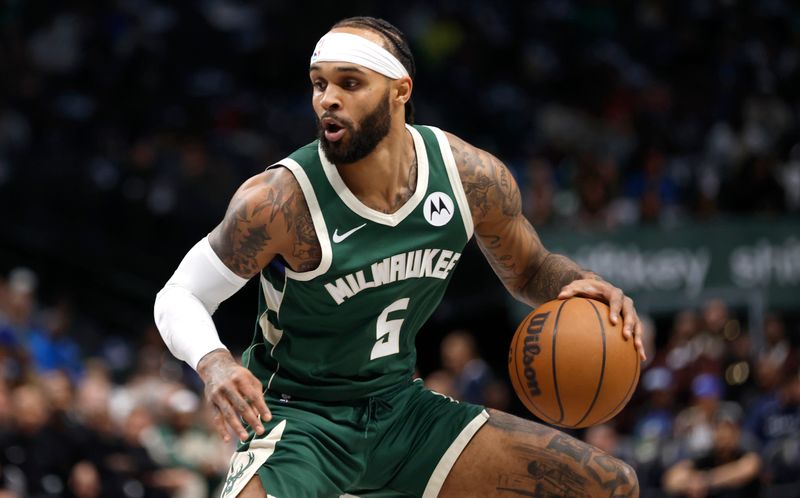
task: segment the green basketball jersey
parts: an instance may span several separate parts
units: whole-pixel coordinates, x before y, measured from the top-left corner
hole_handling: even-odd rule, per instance
[[[328,161],[316,140],[276,164],[290,169],[305,195],[321,250],[321,264],[310,272],[295,272],[275,261],[260,273],[260,302],[255,339],[243,357],[245,365],[259,377],[266,388],[290,397],[327,401],[337,401],[367,397],[387,392],[412,378],[416,362],[415,335],[439,303],[463,249],[473,232],[471,215],[449,144],[441,130],[432,127],[406,126],[413,137],[417,160],[417,185],[413,196],[394,214],[381,213],[362,204],[346,186],[334,165]]]

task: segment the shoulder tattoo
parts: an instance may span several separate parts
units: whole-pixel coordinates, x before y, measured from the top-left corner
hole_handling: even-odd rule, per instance
[[[519,190],[516,183],[507,167],[495,157],[489,153],[474,147],[459,139],[451,138],[451,148],[458,166],[463,186],[471,208],[473,219],[481,220],[494,210],[499,208],[503,215],[511,217],[519,215],[521,211],[521,203]]]
[[[222,222],[212,233],[210,240],[215,251],[223,262],[233,271],[241,276],[249,277],[259,272],[269,261],[269,255],[281,254],[299,271],[305,271],[318,263],[321,253],[310,213],[300,189],[290,172],[275,170],[250,179],[235,195]]]

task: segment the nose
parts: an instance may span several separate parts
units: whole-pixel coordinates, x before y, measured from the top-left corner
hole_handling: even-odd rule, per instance
[[[335,85],[328,84],[322,94],[320,100],[320,104],[322,108],[326,111],[331,110],[338,110],[341,106],[341,102],[338,89]]]

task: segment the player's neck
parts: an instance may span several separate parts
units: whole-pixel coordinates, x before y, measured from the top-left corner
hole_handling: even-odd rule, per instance
[[[404,199],[410,196],[416,186],[416,154],[413,139],[403,123],[393,123],[391,130],[369,155],[357,162],[337,167],[340,175],[349,189],[362,203],[376,210],[386,212],[395,212],[402,204]]]

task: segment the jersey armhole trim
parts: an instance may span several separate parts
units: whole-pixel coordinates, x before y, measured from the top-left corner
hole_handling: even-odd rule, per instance
[[[469,205],[452,151],[449,141],[443,131],[437,127],[427,126],[433,132],[437,139],[442,157],[445,165],[450,184],[460,211],[467,237],[468,242],[473,235],[474,227],[471,212]]]
[[[300,165],[294,160],[290,158],[286,158],[269,167],[283,166],[291,171],[300,186],[303,193],[312,218],[315,232],[321,248],[321,260],[319,266],[312,270],[304,272],[296,272],[287,267],[285,270],[287,277],[298,281],[308,281],[326,273],[330,267],[332,260],[332,250],[327,228],[316,196],[311,183],[306,173]]]

